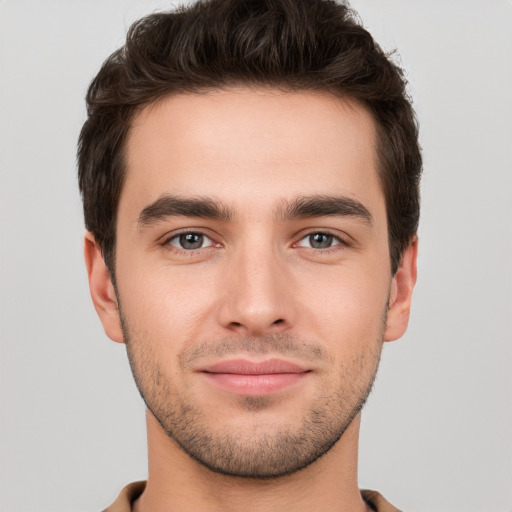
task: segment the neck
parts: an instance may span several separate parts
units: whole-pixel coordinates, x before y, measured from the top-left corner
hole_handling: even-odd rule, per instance
[[[260,511],[275,512],[287,509],[302,512],[314,510],[362,512],[369,510],[362,500],[357,483],[357,464],[360,415],[356,416],[341,438],[329,452],[306,468],[288,476],[264,480],[227,476],[212,472],[188,456],[163,430],[151,413],[147,412],[149,471],[147,486],[144,492],[134,504],[134,512],[167,512],[175,509],[184,512],[196,510],[207,512],[228,512],[242,510],[246,512]]]

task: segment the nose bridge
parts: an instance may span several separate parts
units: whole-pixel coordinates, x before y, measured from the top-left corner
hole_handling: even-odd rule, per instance
[[[256,335],[270,331],[281,330],[291,323],[291,303],[286,299],[287,289],[283,285],[285,281],[285,268],[282,255],[269,238],[254,233],[245,237],[234,249],[229,264],[226,291],[223,307],[223,324],[230,329],[246,330],[249,335]]]

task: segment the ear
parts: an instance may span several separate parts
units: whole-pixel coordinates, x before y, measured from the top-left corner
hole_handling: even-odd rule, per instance
[[[117,300],[113,284],[99,247],[92,233],[86,232],[84,239],[84,254],[88,277],[91,297],[97,313],[102,323],[105,332],[109,338],[116,342],[120,343],[124,342],[123,334]]]
[[[405,332],[407,328],[409,319],[413,289],[416,282],[417,274],[417,262],[418,240],[415,236],[403,255],[398,269],[392,280],[389,301],[389,306],[384,337],[384,341],[392,341],[401,337]]]

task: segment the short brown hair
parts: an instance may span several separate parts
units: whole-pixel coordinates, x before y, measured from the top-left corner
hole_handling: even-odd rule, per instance
[[[80,134],[78,148],[78,176],[83,202],[86,228],[94,233],[112,277],[115,269],[116,215],[125,173],[124,147],[133,117],[143,107],[167,95],[238,85],[272,86],[294,91],[317,90],[354,98],[368,108],[376,122],[378,170],[386,201],[392,274],[396,272],[402,254],[416,233],[419,217],[419,184],[422,162],[418,139],[418,125],[405,88],[406,82],[400,68],[391,61],[357,20],[355,13],[346,4],[328,0],[201,0],[192,5],[169,12],[152,14],[134,23],[128,31],[126,44],[107,59],[89,87],[86,98],[88,117]]]

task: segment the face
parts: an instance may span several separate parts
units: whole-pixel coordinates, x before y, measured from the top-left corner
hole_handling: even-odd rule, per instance
[[[134,376],[147,406],[169,436],[192,457],[214,471],[238,476],[267,477],[292,473],[312,463],[338,441],[365,401],[376,373],[383,340],[398,337],[405,330],[410,294],[403,294],[403,276],[412,291],[411,270],[391,277],[385,202],[376,170],[375,132],[371,116],[358,104],[315,92],[287,93],[269,89],[236,88],[199,94],[175,95],[142,110],[135,120],[126,147],[127,174],[118,209],[116,260],[116,296],[104,286],[95,292],[94,269],[102,264],[91,248],[88,263],[93,298],[108,335],[116,341],[125,341]]]

